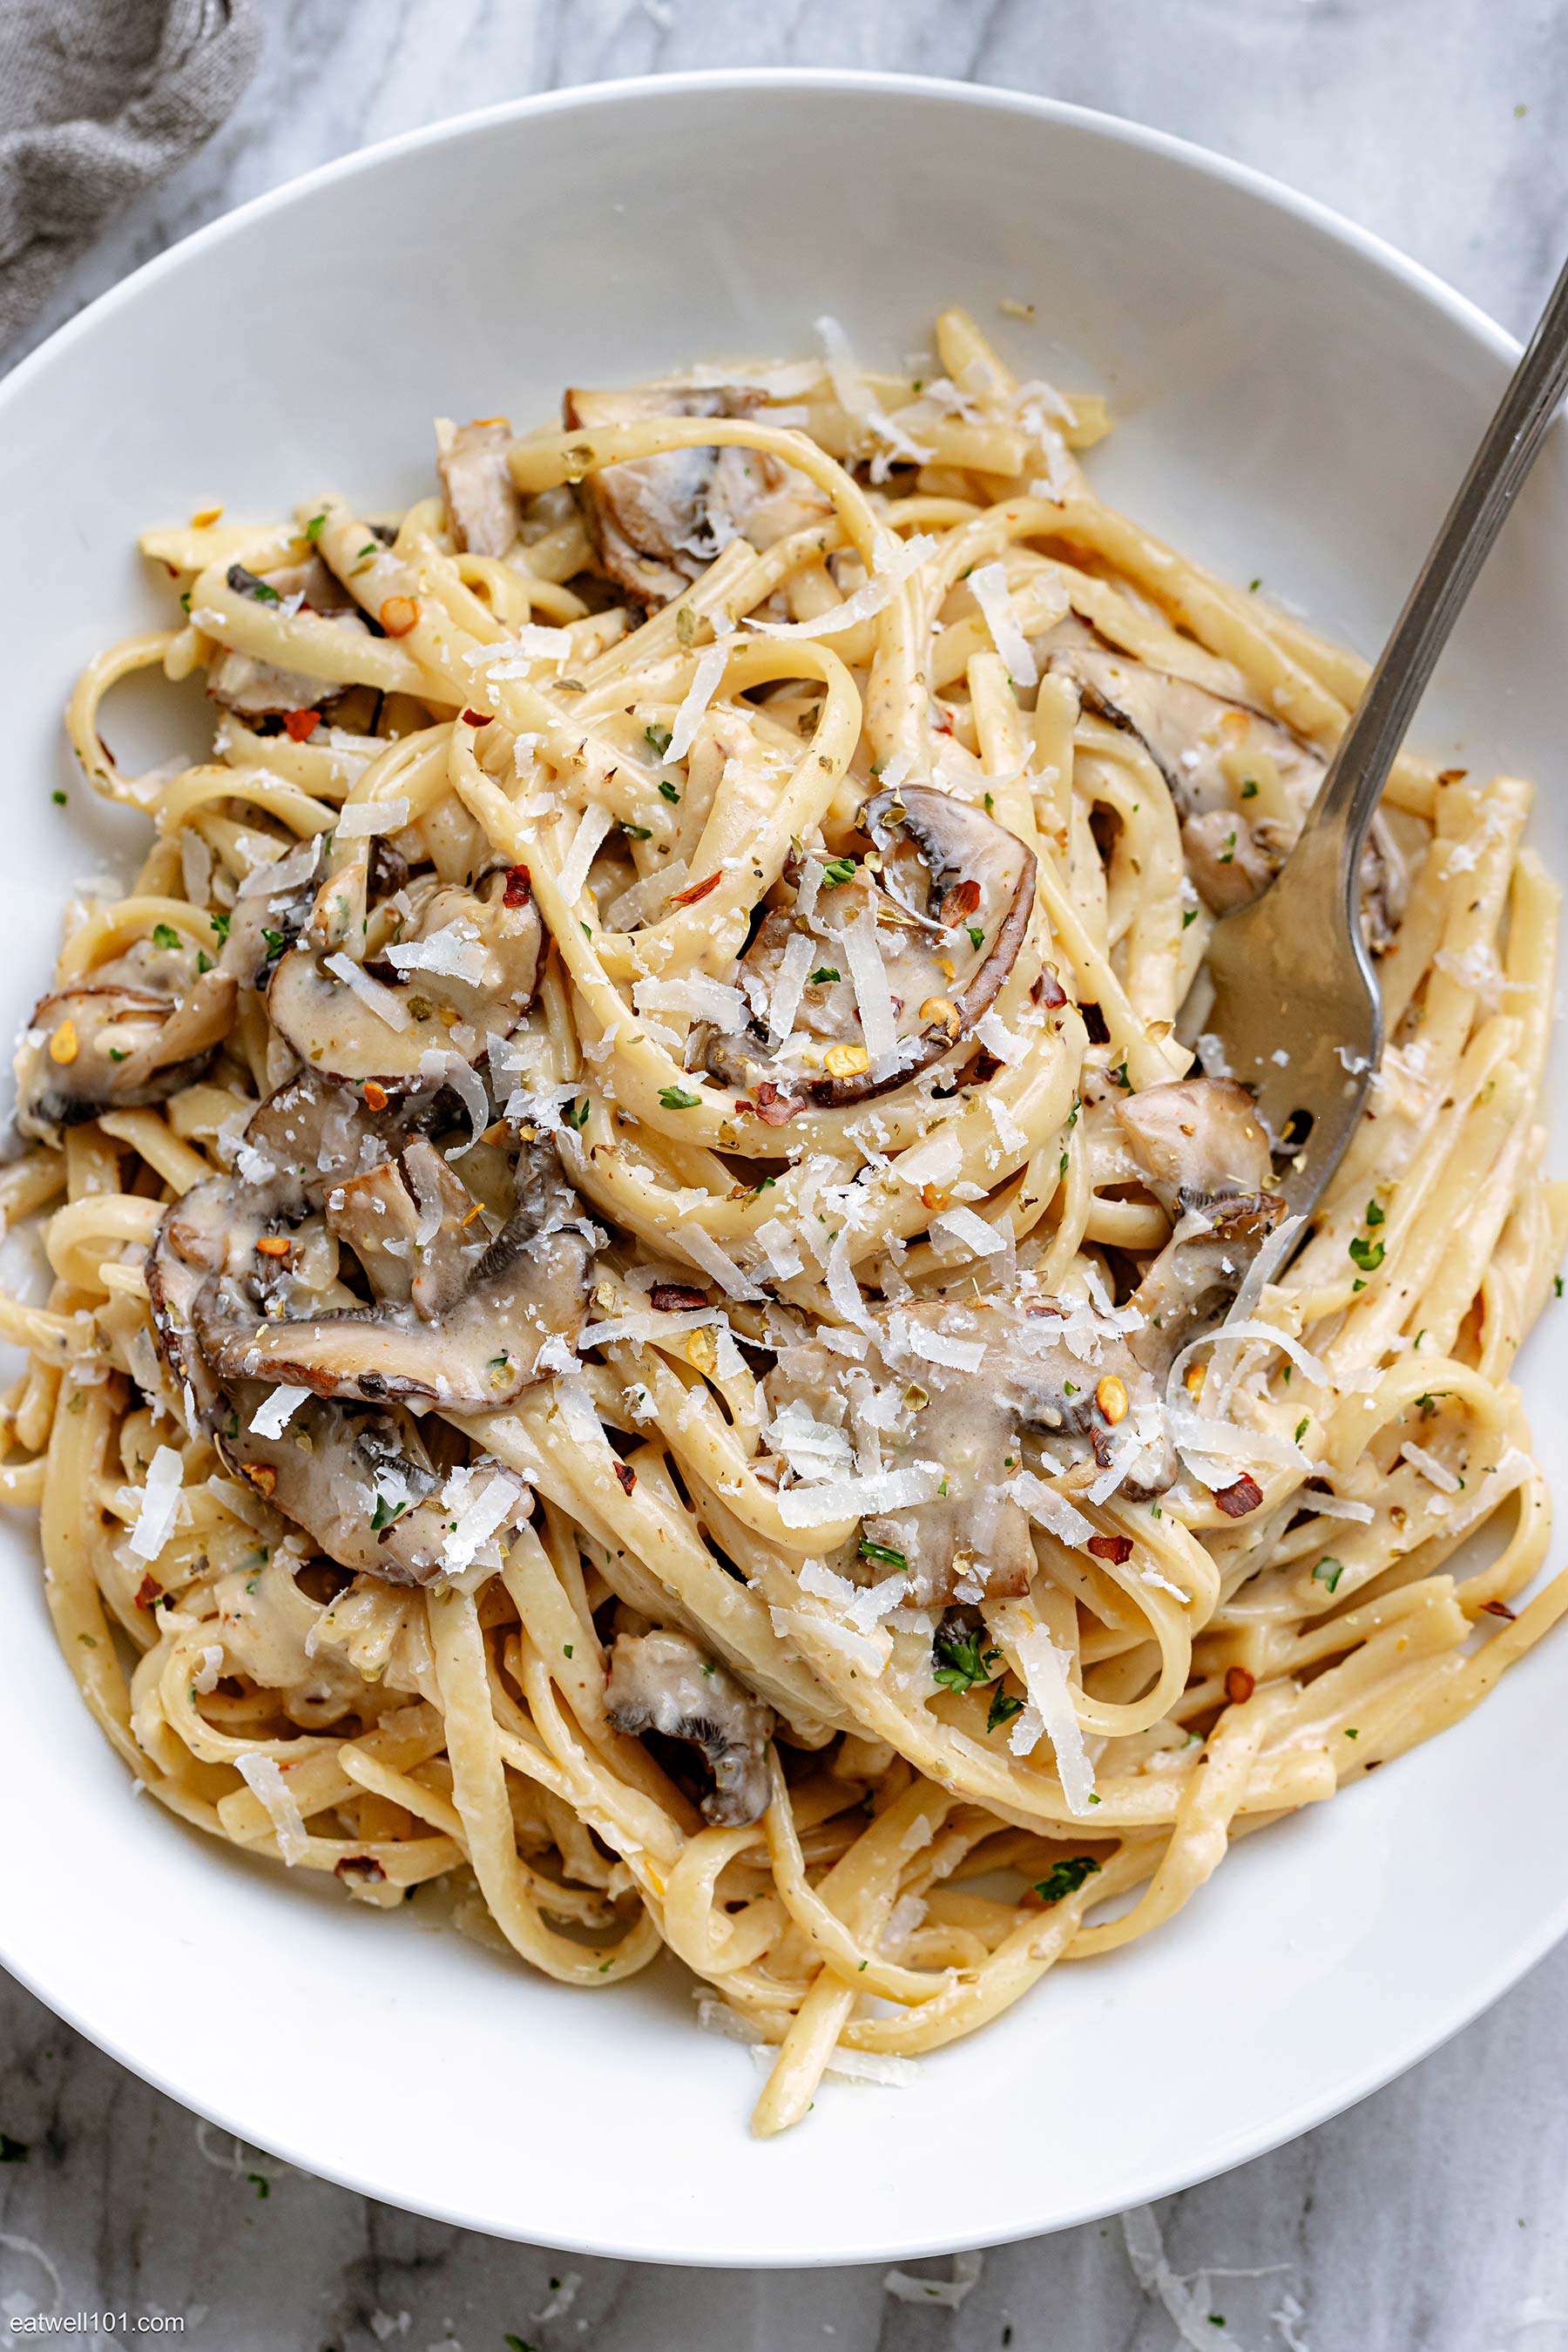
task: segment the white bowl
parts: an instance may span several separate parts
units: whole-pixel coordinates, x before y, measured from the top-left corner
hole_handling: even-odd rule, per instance
[[[618,84],[515,103],[388,144],[245,207],[147,268],[65,329],[0,388],[0,508],[8,519],[9,616],[0,637],[0,736],[11,808],[0,881],[5,1013],[20,1022],[47,969],[68,884],[95,864],[79,778],[62,814],[60,706],[79,661],[152,608],[132,546],[137,530],[222,499],[233,515],[269,515],[329,484],[378,504],[428,486],[433,414],[546,416],[567,380],[616,382],[699,358],[804,351],[820,312],[839,316],[868,358],[921,348],[938,306],[965,302],[1029,371],[1109,391],[1120,427],[1091,466],[1103,491],[1213,566],[1267,584],[1367,650],[1375,646],[1508,370],[1508,338],[1418,269],[1330,215],[1241,169],[1126,124],[1019,96],[875,76],[737,73]],[[925,2064],[910,2090],[828,2089],[803,2129],[762,2145],[745,2128],[756,2081],[747,2053],[697,2032],[688,1986],[673,1968],[598,1998],[563,1990],[409,1916],[374,1915],[191,1833],[132,1789],[79,1702],[47,1623],[30,1524],[7,1525],[0,1771],[4,1959],[50,2004],[135,2071],[257,2144],[384,2200],[483,2230],[595,2252],[711,2263],[798,2263],[915,2254],[1047,2231],[1173,2190],[1299,2133],[1408,2066],[1500,1993],[1568,1925],[1568,1846],[1539,1831],[1568,1808],[1568,1646],[1536,1651],[1469,1721],[1338,1800],[1246,1843],[1173,1926],[1112,1958],[1062,1970],[997,2024]],[[1428,748],[1542,778],[1539,840],[1567,873],[1560,613],[1568,605],[1568,474],[1559,429],[1485,578],[1417,732]],[[1564,1458],[1568,1309],[1527,1349],[1521,1374],[1547,1460]],[[1033,326],[997,314],[1003,297],[1036,304]]]

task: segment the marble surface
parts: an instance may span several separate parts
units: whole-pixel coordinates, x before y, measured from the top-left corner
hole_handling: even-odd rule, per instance
[[[1568,1948],[1468,2031],[1396,2084],[1290,2146],[1157,2209],[971,2260],[915,2266],[946,2291],[922,2305],[888,2289],[881,2268],[778,2274],[646,2269],[499,2243],[393,2211],[237,2147],[130,2076],[0,1978],[0,2327],[18,2341],[35,2313],[175,2316],[204,2352],[498,2352],[515,2340],[543,2352],[1157,2352],[1184,2343],[1252,2352],[1531,2352],[1568,2345]],[[948,74],[1040,91],[1143,120],[1261,166],[1398,243],[1517,331],[1529,327],[1568,231],[1568,8],[1562,0],[261,0],[268,36],[261,71],[237,119],[159,195],[138,205],[61,289],[39,333],[163,246],[241,200],[362,143],[508,95],[605,77],[724,64],[864,67]]]

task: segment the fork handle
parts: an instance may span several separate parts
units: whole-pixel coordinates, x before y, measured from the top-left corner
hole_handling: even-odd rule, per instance
[[[1324,848],[1337,835],[1338,864],[1355,938],[1361,848],[1386,780],[1442,649],[1534,459],[1568,385],[1568,269],[1565,265],[1333,756],[1304,829],[1303,845],[1314,835]]]

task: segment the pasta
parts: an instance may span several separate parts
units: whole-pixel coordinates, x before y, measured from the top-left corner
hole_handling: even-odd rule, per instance
[[[388,1908],[440,1882],[460,1923],[563,1983],[609,1987],[669,1948],[698,1979],[704,2020],[764,2051],[756,2131],[794,2124],[828,2072],[887,2081],[1012,2005],[1056,1965],[1109,1952],[1170,1919],[1244,1834],[1385,1764],[1464,1715],[1563,1611],[1568,1581],[1542,1583],[1549,1506],[1510,1368],[1563,1257],[1568,1189],[1544,1179],[1540,1110],[1558,897],[1523,838],[1529,787],[1398,761],[1363,875],[1390,1038],[1368,1113],[1308,1235],[1286,1217],[1270,1140],[1204,1026],[1204,954],[1215,917],[1266,887],[1295,835],[1364,673],[1268,601],[1217,579],[1096,499],[1079,460],[1106,428],[1100,403],[1016,379],[968,316],[947,311],[922,373],[868,373],[830,320],[822,358],[566,399],[563,427],[437,426],[440,491],[388,518],[326,495],[277,523],[229,523],[216,508],[142,541],[180,609],[90,663],[69,705],[69,738],[95,791],[146,815],[153,838],[131,891],[72,903],[57,971],[17,1051],[19,1150],[0,1175],[6,1220],[37,1222],[49,1273],[43,1296],[0,1296],[0,1334],[28,1354],[3,1410],[0,1494],[39,1513],[48,1607],[87,1706],[139,1783],[193,1826]],[[136,671],[204,681],[219,716],[209,756],[135,775],[111,754],[113,688]]]

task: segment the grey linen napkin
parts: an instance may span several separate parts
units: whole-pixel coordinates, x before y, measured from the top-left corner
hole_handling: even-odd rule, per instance
[[[248,81],[259,54],[260,32],[253,0],[0,0],[0,347],[16,336],[41,308],[58,277],[116,213],[194,153],[222,123]]]

